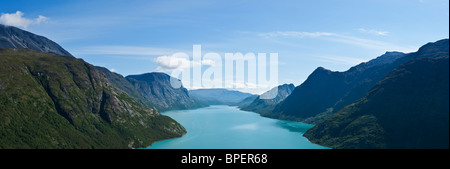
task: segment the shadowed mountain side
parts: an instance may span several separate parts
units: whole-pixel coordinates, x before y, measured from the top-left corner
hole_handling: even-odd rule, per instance
[[[271,115],[276,118],[283,119],[296,120],[316,124],[321,122],[347,105],[356,101],[365,95],[373,85],[385,77],[391,71],[400,65],[415,58],[428,57],[436,57],[444,55],[448,55],[448,39],[444,39],[433,43],[429,43],[421,47],[417,52],[406,54],[395,52],[388,52],[381,56],[366,63],[363,63],[351,68],[347,71],[343,72],[335,72],[319,67],[310,75],[304,83],[296,87],[292,93],[282,102],[276,106]]]
[[[408,62],[395,69],[391,73],[378,83],[368,92],[366,96],[354,103],[344,108],[321,123],[320,123],[303,135],[315,143],[329,147],[336,148],[404,148],[408,149],[415,148],[441,148],[448,149],[449,145],[449,58],[447,52],[443,57],[423,58],[418,58]]]
[[[327,116],[338,110],[332,107],[339,106],[346,103],[350,103],[364,96],[364,95],[375,83],[383,78],[392,68],[385,67],[404,55],[403,53],[395,52],[387,52],[387,53],[366,63],[362,63],[344,72],[334,72],[321,67],[317,68],[307,79],[305,82],[295,88],[291,95],[275,107],[272,116],[284,119],[298,120],[302,121],[309,118],[312,118],[325,112]],[[313,121],[309,123],[315,123]]]

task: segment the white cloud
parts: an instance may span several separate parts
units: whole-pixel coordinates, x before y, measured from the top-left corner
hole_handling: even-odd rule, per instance
[[[38,24],[47,22],[49,19],[50,18],[41,15],[40,14],[36,20],[35,18],[35,23]]]
[[[382,36],[386,36],[390,33],[387,31],[371,30],[368,30],[363,28],[359,28],[358,31],[362,33],[365,33],[375,35]]]
[[[17,13],[2,13],[0,17],[0,23],[11,26],[21,27],[25,29],[27,29],[29,25],[44,23],[48,21],[49,19],[50,18],[41,15],[37,16],[39,17],[35,19],[31,19],[25,18],[23,17],[24,13],[20,11],[15,12]]]
[[[192,67],[203,66],[213,66],[215,65],[215,61],[211,60],[193,61],[186,58],[177,57],[172,55],[167,55],[163,56],[160,56],[154,59],[154,62],[158,65],[157,70],[158,71],[170,72],[170,71],[187,69]]]

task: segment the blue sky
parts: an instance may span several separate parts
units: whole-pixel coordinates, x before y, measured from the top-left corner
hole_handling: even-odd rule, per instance
[[[388,51],[414,52],[423,44],[449,37],[449,0],[326,0],[320,1],[286,0],[275,1],[261,0],[226,0],[221,1],[211,0],[189,0],[139,1],[127,0],[51,1],[13,0],[15,1],[0,1],[0,14],[17,14],[19,10],[25,25],[18,26],[34,33],[48,37],[61,45],[76,57],[81,58],[94,65],[103,66],[123,75],[137,74],[162,70],[155,61],[158,57],[179,52],[192,52],[193,44],[201,44],[203,52],[223,53],[228,52],[279,53],[279,83],[292,83],[299,86],[314,69],[320,66],[336,71],[343,71],[361,62],[370,60]],[[259,93],[263,91],[254,90],[248,92]]]

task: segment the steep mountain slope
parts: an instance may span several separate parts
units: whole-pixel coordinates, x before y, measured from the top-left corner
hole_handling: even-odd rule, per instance
[[[156,141],[180,136],[186,132],[184,128],[171,118],[160,115],[154,110],[143,106],[123,92],[112,86],[102,73],[98,71],[91,65],[79,59],[69,56],[63,56],[26,49],[1,49],[0,54],[0,148],[127,148],[147,146]]]
[[[398,67],[382,80],[375,85],[367,94],[367,95],[353,104],[347,106],[323,122],[315,126],[303,135],[315,143],[334,148],[442,148],[449,149],[449,60],[448,53],[442,53],[442,57],[436,57],[420,58],[414,59]],[[431,52],[437,52],[432,50],[428,50],[424,53]],[[443,48],[437,45],[436,48]]]
[[[196,108],[205,106],[191,97],[187,89],[182,86],[179,88],[173,88],[170,81],[171,77],[164,73],[152,72],[154,73],[147,73],[139,75],[132,75],[126,76],[127,80],[145,100],[156,107],[158,110],[162,111],[180,109],[187,109]],[[177,78],[177,79],[181,85],[181,82]]]
[[[271,112],[276,104],[280,103],[282,101],[286,98],[291,94],[295,87],[293,84],[285,84],[278,86],[262,94],[256,98],[249,104],[246,106],[242,106],[241,109],[243,110],[256,112],[262,114],[263,116],[267,115],[270,116]],[[262,99],[265,98],[273,98],[268,96],[275,96],[275,98],[271,99]]]
[[[0,24],[0,47],[5,48],[26,48],[44,52],[48,52],[53,53],[64,56],[72,56],[72,55],[56,43],[42,36],[36,35],[32,33],[28,32],[12,26],[7,26]]]
[[[238,106],[241,110],[244,106],[245,107],[252,103],[259,95],[252,95],[244,99],[235,105]]]
[[[364,96],[364,95],[375,83],[383,78],[386,74],[394,68],[386,66],[392,64],[395,60],[404,56],[404,53],[394,52],[386,52],[385,54],[366,63],[362,63],[344,72],[334,72],[321,67],[317,68],[307,79],[305,82],[295,88],[291,95],[278,105],[276,107],[273,112],[274,117],[298,120],[308,120],[318,115],[328,116],[338,110],[342,106],[350,103]]]
[[[391,71],[400,65],[415,58],[426,57],[434,57],[448,54],[448,39],[444,39],[436,42],[427,44],[420,48],[417,52],[406,54],[395,52],[389,52],[369,62],[360,64],[344,72],[335,72],[319,67],[312,73],[304,83],[296,87],[290,96],[285,99],[284,101],[277,105],[271,115],[276,118],[295,120],[299,120],[304,122],[316,124],[324,120],[347,105],[352,103],[365,95],[373,85],[383,78]]]
[[[246,98],[253,95],[251,94],[238,91],[223,89],[198,89],[196,90],[191,90],[189,91],[191,95],[203,103],[209,105],[235,105],[237,104]]]
[[[149,107],[155,108],[156,107],[152,104],[142,96],[139,92],[126,78],[119,74],[114,72],[109,71],[108,69],[103,67],[97,66],[95,66],[95,68],[105,74],[105,76],[112,85],[117,88],[125,92],[134,99],[143,105]]]

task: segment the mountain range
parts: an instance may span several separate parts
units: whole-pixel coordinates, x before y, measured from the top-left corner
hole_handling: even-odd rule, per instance
[[[449,145],[449,56],[444,54],[442,57],[427,57],[414,59],[398,67],[374,86],[370,90],[365,96],[356,102],[347,106],[321,123],[306,132],[304,136],[314,143],[334,148],[343,148],[348,149],[352,148],[365,149],[379,148],[402,149],[428,149],[443,148],[448,149]]]
[[[113,85],[127,93],[137,101],[145,106],[152,107],[162,112],[163,111],[181,109],[189,109],[202,107],[206,106],[193,98],[189,93],[186,88],[181,85],[180,88],[172,88],[170,81],[171,77],[164,73],[155,72],[151,73],[147,73],[139,75],[131,75],[124,77],[122,75],[110,71],[106,68],[97,66],[96,68],[105,74],[107,78]],[[181,80],[175,79],[181,84]]]
[[[1,34],[0,59],[0,127],[0,148],[127,148],[146,147],[157,141],[170,138],[179,137],[187,132],[184,127],[169,117],[160,115],[156,109],[142,103],[157,105],[139,97],[139,90],[130,84],[120,82],[129,82],[119,75],[111,73],[107,75],[88,63],[71,55],[54,42],[48,39],[14,27],[0,25]]]
[[[271,115],[271,116],[283,119],[288,119],[302,121],[310,123],[314,123],[319,122],[349,104],[364,96],[367,91],[377,82],[387,75],[390,71],[396,67],[395,61],[405,56],[405,53],[395,52],[386,52],[385,54],[368,62],[357,65],[344,72],[337,72],[328,70],[322,67],[320,67],[311,73],[305,82],[295,88],[291,95],[275,107]]]
[[[130,75],[125,77],[131,84],[146,100],[157,108],[157,109],[162,111],[180,109],[189,109],[202,107],[206,106],[193,98],[190,94],[187,89],[183,87],[180,80],[176,79],[172,79],[178,82],[181,86],[177,88],[172,87],[171,83],[171,77],[164,73],[152,72],[154,73],[147,73],[139,75]]]
[[[304,136],[314,143],[333,148],[358,149],[386,148],[401,149],[448,148],[449,136],[448,132],[449,126],[449,66],[449,39],[443,39],[423,46],[416,52],[406,54],[398,52],[387,52],[383,55],[364,63],[355,66],[344,72],[334,72],[321,67],[317,68],[308,78],[305,82],[294,88],[291,94],[287,93],[277,100],[278,104],[260,104],[269,101],[250,97],[242,101],[240,108],[246,110],[259,113],[264,116],[281,119],[294,120],[316,124],[313,128],[309,129]],[[261,105],[266,105],[262,109]]]
[[[253,96],[252,94],[231,90],[218,88],[214,88],[212,89],[204,89],[190,90],[189,93],[196,99],[204,104],[209,105],[235,105],[242,101],[243,100],[248,97]]]
[[[64,56],[72,56],[72,55],[56,43],[50,40],[45,37],[34,34],[27,31],[24,31],[18,28],[11,26],[7,26],[0,23],[0,47],[5,48],[24,48],[31,49],[44,52],[48,52],[53,53]]]
[[[355,66],[344,72],[338,72],[319,67],[309,75],[305,82],[296,87],[292,84],[280,85],[260,95],[256,95],[223,89],[201,89],[188,91],[179,80],[164,73],[153,72],[136,75],[123,76],[102,67],[97,67],[73,56],[56,43],[46,38],[14,27],[0,25],[0,148],[133,148],[149,146],[155,141],[182,136],[186,131],[181,125],[171,118],[160,114],[161,111],[196,108],[214,104],[238,105],[240,109],[255,112],[267,117],[299,121],[316,124],[303,135],[314,143],[333,148],[395,148],[449,148],[449,40],[445,39],[424,45],[415,53],[388,52],[372,60]],[[179,88],[172,87],[173,82],[179,84]]]
[[[127,94],[113,86],[102,73],[89,64],[80,59],[27,49],[1,49],[0,54],[1,61],[0,66],[0,112],[1,128],[0,148],[132,148],[149,146],[156,141],[180,136],[187,132],[182,126],[169,117],[160,115],[156,110],[140,104]]]
[[[275,107],[271,114],[272,117],[283,119],[302,121],[307,123],[318,124],[346,106],[353,103],[364,96],[375,84],[381,80],[397,67],[415,58],[444,56],[448,54],[448,38],[434,43],[429,43],[423,46],[416,52],[406,54],[398,52],[387,52],[383,55],[368,62],[357,65],[344,72],[334,72],[321,67],[317,68],[303,83],[295,88],[291,95]]]

